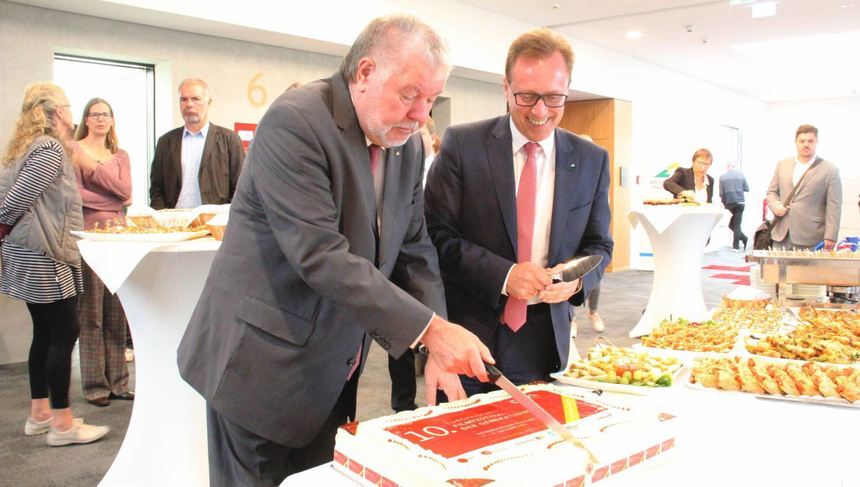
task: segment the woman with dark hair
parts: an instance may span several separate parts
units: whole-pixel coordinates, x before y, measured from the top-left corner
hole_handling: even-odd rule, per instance
[[[712,153],[706,148],[701,148],[694,152],[692,159],[692,166],[688,168],[678,168],[672,176],[664,181],[663,187],[677,198],[683,198],[701,203],[712,203],[714,178],[706,174],[713,162]]]
[[[24,427],[25,434],[30,436],[47,433],[47,445],[58,446],[96,441],[108,433],[109,427],[89,425],[74,417],[69,402],[71,353],[78,335],[76,316],[77,295],[83,291],[80,255],[69,231],[82,228],[83,219],[80,200],[66,142],[72,137],[73,123],[69,103],[62,89],[52,83],[28,84],[15,130],[2,161],[0,180],[0,256],[0,292],[26,302],[33,322],[33,337],[28,361],[31,393],[30,413]]]
[[[107,406],[111,399],[132,400],[135,396],[128,388],[129,374],[124,354],[127,328],[125,314],[117,297],[110,293],[95,273],[86,263],[81,262],[85,292],[78,302],[78,320],[80,324],[79,347],[82,387],[85,398],[91,403],[100,407]],[[116,219],[124,219],[123,210],[130,202],[132,188],[128,153],[118,147],[112,108],[108,102],[99,98],[93,98],[86,104],[75,137],[83,154],[75,172],[83,206],[84,228],[88,230]]]

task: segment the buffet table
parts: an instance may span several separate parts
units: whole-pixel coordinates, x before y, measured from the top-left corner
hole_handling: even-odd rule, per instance
[[[707,312],[702,293],[701,282],[702,261],[708,237],[715,226],[723,216],[726,211],[713,205],[692,206],[667,205],[663,206],[644,206],[629,213],[629,218],[633,226],[641,224],[648,235],[654,255],[654,274],[650,297],[644,313],[630,333],[631,339],[646,335],[663,320],[672,317],[698,321],[706,318]]]
[[[210,267],[220,243],[209,237],[185,242],[161,244],[142,243],[78,241],[82,256],[109,287],[115,289],[125,310],[135,345],[136,396],[126,436],[112,465],[100,484],[104,486],[193,486],[208,485],[208,467],[205,404],[203,398],[180,378],[176,361],[177,347],[201,292]]]
[[[604,392],[604,397],[640,405],[650,405],[677,415],[680,421],[677,439],[677,457],[646,470],[625,472],[623,476],[600,481],[599,486],[641,485],[669,487],[742,485],[747,486],[790,486],[813,485],[817,487],[860,487],[860,472],[855,463],[856,452],[852,445],[858,431],[857,425],[860,420],[860,409],[815,405],[756,398],[749,394],[694,390],[683,384],[677,384],[668,390],[655,391],[651,396],[636,396]],[[323,485],[347,487],[357,485],[327,464],[289,477],[281,487],[297,487]]]

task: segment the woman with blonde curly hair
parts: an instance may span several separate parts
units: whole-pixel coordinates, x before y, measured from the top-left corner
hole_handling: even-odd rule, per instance
[[[25,434],[31,436],[47,433],[47,445],[58,446],[96,441],[109,432],[109,427],[89,425],[74,417],[69,404],[71,353],[78,335],[76,316],[77,295],[83,291],[79,252],[69,232],[81,228],[83,221],[80,198],[66,142],[72,137],[73,125],[69,103],[62,89],[51,83],[41,82],[28,85],[14,133],[2,161],[0,183],[0,292],[26,302],[33,324],[33,337],[28,360],[31,394],[30,413],[24,427]]]
[[[109,405],[110,399],[133,400],[134,394],[128,388],[129,374],[124,355],[126,338],[126,317],[117,296],[109,292],[97,275],[86,263],[81,262],[85,292],[78,301],[78,317],[80,329],[79,347],[82,389],[85,397],[90,403],[102,407]],[[103,226],[111,220],[124,219],[123,209],[130,201],[132,191],[130,161],[127,152],[118,147],[113,109],[108,102],[100,98],[93,98],[85,105],[75,138],[84,155],[75,170],[83,207],[84,228],[89,230],[99,225]]]

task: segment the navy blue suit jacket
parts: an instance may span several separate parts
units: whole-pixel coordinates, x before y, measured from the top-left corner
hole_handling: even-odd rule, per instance
[[[509,270],[516,263],[517,235],[515,183],[510,118],[506,116],[449,128],[445,133],[440,151],[429,171],[425,197],[428,231],[438,251],[450,321],[465,326],[489,346],[507,298],[500,293]],[[550,267],[581,255],[600,255],[604,257],[603,267],[584,278],[583,289],[566,302],[550,305],[560,364],[566,363],[569,349],[570,304],[581,304],[583,298],[598,282],[611,257],[613,243],[609,234],[610,211],[608,203],[609,165],[607,151],[563,129],[555,129],[556,167],[548,263]]]

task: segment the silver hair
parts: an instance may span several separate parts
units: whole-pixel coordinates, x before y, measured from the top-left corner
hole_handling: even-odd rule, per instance
[[[447,47],[439,35],[430,27],[415,17],[407,15],[393,15],[372,20],[359,35],[342,62],[340,69],[341,73],[348,82],[355,81],[360,60],[366,57],[372,57],[379,68],[388,72],[395,68],[405,53],[421,52],[433,66],[443,66],[450,72],[450,66],[447,60]]]
[[[182,80],[178,86],[177,92],[181,91],[182,86],[186,84],[199,85],[203,90],[205,96],[209,98],[210,91],[208,85],[204,80],[196,78],[187,78]]]

